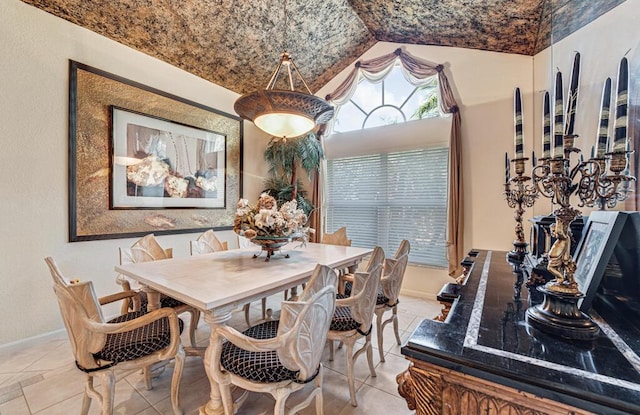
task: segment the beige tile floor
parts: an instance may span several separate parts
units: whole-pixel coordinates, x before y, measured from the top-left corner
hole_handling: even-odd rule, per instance
[[[79,413],[83,395],[84,375],[75,368],[66,332],[60,331],[45,337],[0,348],[0,415],[66,415]],[[358,359],[355,370],[358,407],[352,407],[349,402],[344,348],[338,349],[333,362],[328,361],[328,347],[323,357],[325,368],[324,387],[324,412],[328,415],[341,415],[410,414],[404,400],[397,394],[396,375],[407,368],[408,363],[401,354],[390,325],[385,328],[384,339],[385,363],[379,362],[376,334],[374,333],[374,361],[377,377],[371,377],[364,356]],[[120,373],[116,384],[115,407],[114,414],[145,415],[171,414],[170,391],[171,367],[153,381],[153,390],[145,390],[141,374],[137,371]],[[208,400],[209,384],[200,357],[189,357],[186,362],[180,390],[180,402],[185,414],[197,414],[199,407]],[[435,317],[441,308],[437,302],[405,296],[400,298],[399,311],[400,338],[404,342],[422,319]],[[269,395],[250,393],[249,398],[237,414],[256,415],[273,413],[274,399]],[[197,333],[198,345],[207,345],[209,332],[208,326],[201,320]],[[235,313],[230,324],[241,330],[246,328],[242,312]],[[276,311],[282,298],[279,294],[268,299],[268,305]],[[305,389],[291,396],[287,405],[293,405],[305,396]],[[252,306],[252,316],[258,319],[260,307],[256,304]],[[94,401],[89,414],[99,414],[98,404]],[[316,410],[312,406],[302,411],[301,415],[314,414]]]

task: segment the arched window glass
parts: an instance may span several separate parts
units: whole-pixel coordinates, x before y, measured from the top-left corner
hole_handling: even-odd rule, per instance
[[[412,85],[404,78],[400,66],[396,65],[391,71],[381,82],[373,83],[364,78],[360,79],[354,94],[348,102],[339,107],[333,128],[334,132],[344,132],[387,125],[402,123],[412,120],[440,116],[438,97],[438,86],[436,77],[426,85],[416,87]]]

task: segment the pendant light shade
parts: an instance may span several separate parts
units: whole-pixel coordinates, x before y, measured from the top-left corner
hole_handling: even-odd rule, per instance
[[[287,52],[281,54],[281,59],[268,84],[266,89],[252,92],[241,96],[234,104],[234,109],[242,118],[252,121],[259,128],[271,136],[287,138],[297,137],[309,132],[317,125],[325,124],[333,117],[334,108],[321,98],[311,94],[310,90]],[[290,90],[274,89],[275,84],[281,69],[284,65],[288,73]],[[298,75],[309,93],[294,91],[292,72]]]

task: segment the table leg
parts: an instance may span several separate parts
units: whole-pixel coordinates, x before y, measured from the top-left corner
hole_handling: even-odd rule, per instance
[[[217,383],[212,376],[213,365],[219,364],[219,362],[213,361],[213,349],[212,345],[216,344],[219,336],[216,332],[216,327],[223,325],[231,318],[231,310],[216,310],[214,311],[208,311],[204,313],[204,320],[209,324],[211,333],[209,344],[205,352],[204,359],[205,370],[210,382],[210,399],[206,404],[199,408],[199,415],[224,415],[224,410],[220,391]],[[248,394],[246,391],[241,391],[242,393],[233,393],[236,410],[242,405]]]

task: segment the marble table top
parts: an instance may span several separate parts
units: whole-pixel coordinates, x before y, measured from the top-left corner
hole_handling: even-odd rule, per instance
[[[373,249],[309,243],[304,246],[297,246],[295,242],[288,245],[271,257],[270,261],[266,262],[264,253],[256,258],[252,256],[260,251],[260,246],[218,252],[182,258],[175,258],[157,261],[116,266],[115,271],[153,289],[204,311],[224,307],[235,307],[300,284],[308,279],[317,263],[336,268],[341,268],[356,264],[371,253]],[[285,258],[284,254],[288,254],[290,258]]]

